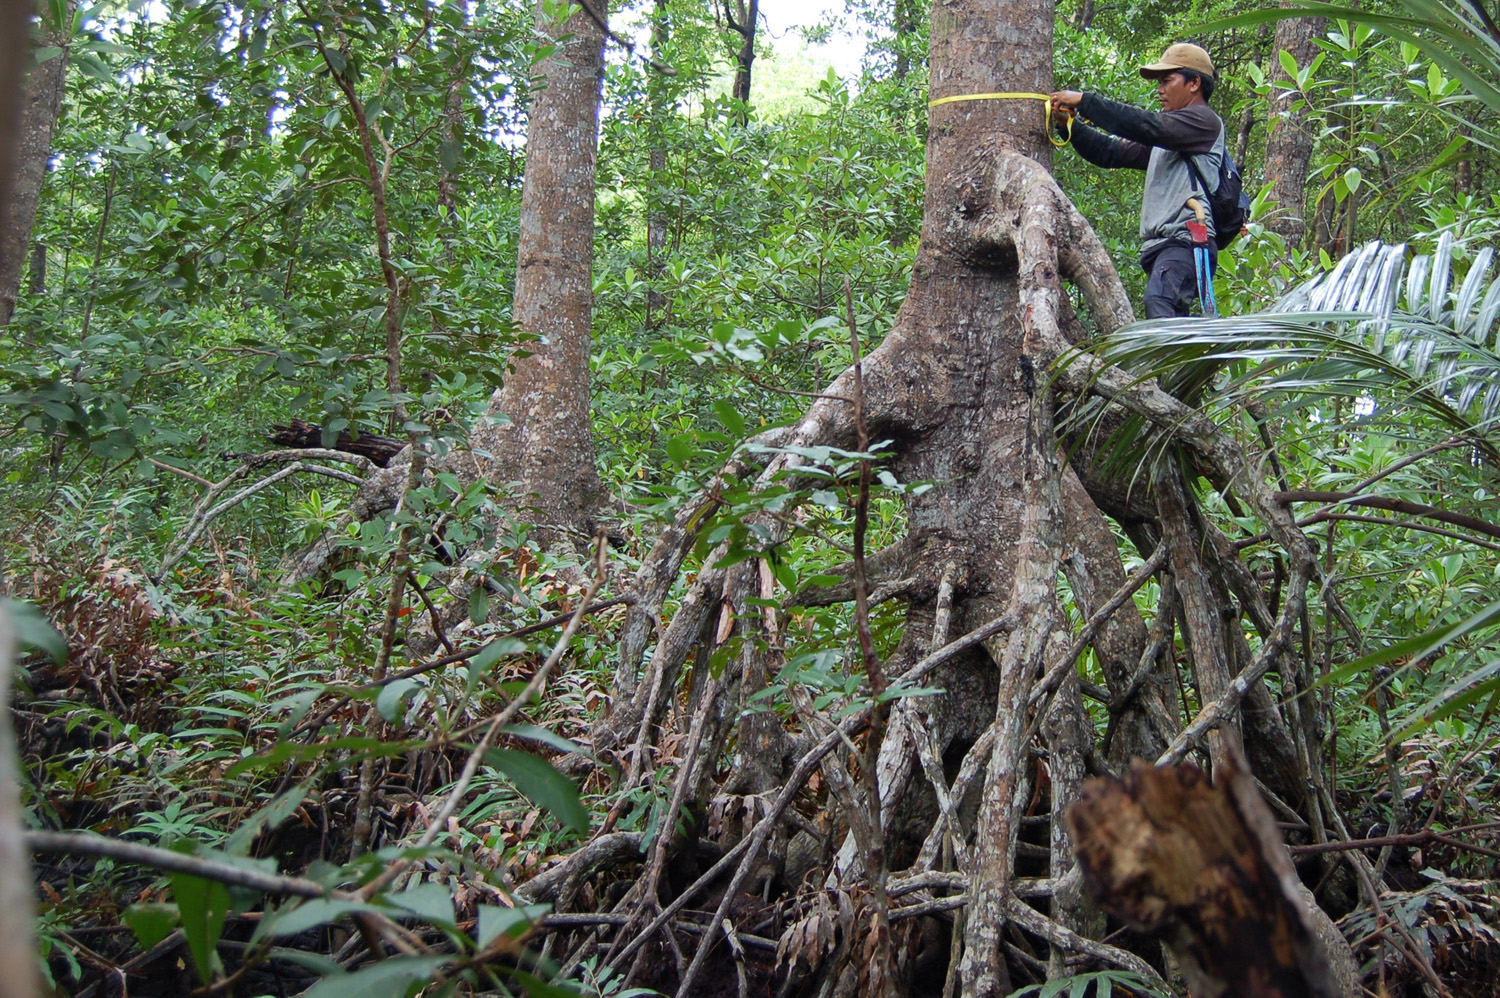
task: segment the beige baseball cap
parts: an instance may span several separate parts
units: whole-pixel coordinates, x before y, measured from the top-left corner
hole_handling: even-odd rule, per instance
[[[1201,46],[1189,43],[1175,43],[1167,48],[1159,60],[1155,63],[1140,67],[1140,74],[1147,79],[1154,79],[1171,71],[1185,69],[1194,71],[1210,77],[1215,77],[1214,67],[1208,54]]]

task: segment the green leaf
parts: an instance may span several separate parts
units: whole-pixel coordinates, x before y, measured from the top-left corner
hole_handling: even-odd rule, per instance
[[[547,982],[523,971],[507,968],[506,973],[511,980],[520,984],[528,998],[582,998],[583,993],[572,988]]]
[[[66,642],[45,617],[35,606],[20,600],[0,599],[0,612],[8,612],[15,626],[17,640],[21,648],[32,648],[48,654],[56,664],[63,665],[67,656]]]
[[[204,984],[210,983],[219,967],[216,949],[230,906],[228,891],[223,884],[188,874],[174,873],[169,876],[173,893],[180,914],[181,924],[194,966]]]
[[[1295,58],[1290,52],[1285,49],[1278,50],[1278,60],[1281,67],[1288,77],[1294,81],[1298,78],[1299,67]]]
[[[440,144],[440,161],[443,169],[453,173],[461,163],[463,146],[462,140],[443,140]]]
[[[550,911],[551,905],[539,904],[513,908],[484,905],[478,906],[478,920],[475,939],[477,948],[482,951],[504,933],[518,939],[535,922]]]
[[[353,973],[326,977],[305,993],[304,998],[408,998],[416,986],[429,980],[438,969],[451,958],[440,956],[406,957],[385,959]]]
[[[529,753],[492,747],[484,753],[486,762],[504,774],[522,794],[540,806],[550,811],[566,825],[581,834],[588,831],[589,817],[580,800],[576,785],[544,760]]]
[[[283,947],[274,947],[268,952],[278,960],[296,964],[321,975],[342,975],[346,972],[337,962],[322,954],[302,951]]]
[[[542,727],[526,724],[511,724],[501,730],[504,734],[545,744],[565,752],[575,752],[587,754],[581,745]]]
[[[666,442],[666,449],[668,457],[676,464],[685,465],[692,456],[694,448],[694,441],[691,434],[681,434],[669,438]]]
[[[307,795],[312,785],[312,781],[306,781],[282,793],[241,824],[230,836],[223,846],[224,851],[235,855],[244,856],[262,830],[278,826],[295,812]]]
[[[502,658],[508,655],[518,654],[526,650],[526,644],[518,639],[508,638],[494,641],[486,645],[470,658],[470,669],[481,673],[491,668]]]
[[[264,933],[276,937],[285,937],[299,934],[315,927],[335,922],[351,914],[361,912],[377,912],[389,914],[389,909],[364,902],[333,898],[314,898],[302,902],[294,907],[285,907],[266,917],[262,924]]]
[[[398,723],[404,712],[403,704],[405,699],[421,690],[422,686],[413,678],[406,678],[392,682],[381,688],[376,700],[376,707],[383,718],[390,723]]]
[[[1396,659],[1420,660],[1472,631],[1500,622],[1500,600],[1461,620],[1431,629],[1421,634],[1397,642],[1371,653],[1332,671],[1317,682],[1317,686],[1339,682],[1349,677]]]
[[[736,438],[743,438],[745,431],[745,423],[743,417],[733,404],[723,400],[713,403],[713,410],[730,435]]]
[[[1342,178],[1350,193],[1357,192],[1362,180],[1362,174],[1358,167],[1351,166],[1346,171]]]
[[[180,914],[177,906],[173,904],[142,903],[129,906],[122,914],[122,919],[135,935],[139,944],[143,950],[150,950],[175,929],[180,922]]]
[[[417,915],[427,921],[448,928],[454,928],[456,921],[451,893],[445,886],[431,882],[423,882],[412,885],[402,892],[384,895],[386,900]]]
[[[472,590],[469,600],[469,618],[476,626],[484,624],[488,619],[490,607],[488,593],[484,585],[480,584]]]

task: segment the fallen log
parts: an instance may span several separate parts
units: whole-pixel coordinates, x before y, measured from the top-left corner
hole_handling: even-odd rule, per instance
[[[384,467],[407,445],[406,441],[370,433],[351,434],[348,430],[341,431],[331,447],[323,442],[323,431],[321,427],[298,419],[292,419],[288,425],[273,425],[267,440],[280,446],[294,448],[325,448],[364,456],[377,466]]]

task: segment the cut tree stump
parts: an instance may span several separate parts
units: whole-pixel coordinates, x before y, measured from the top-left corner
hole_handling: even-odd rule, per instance
[[[1157,769],[1138,761],[1124,777],[1089,780],[1068,816],[1076,852],[1092,894],[1108,912],[1137,929],[1160,936],[1178,957],[1194,998],[1341,998],[1346,989],[1317,931],[1274,819],[1244,771],[1227,765],[1219,786],[1213,786],[1201,770],[1189,764]]]

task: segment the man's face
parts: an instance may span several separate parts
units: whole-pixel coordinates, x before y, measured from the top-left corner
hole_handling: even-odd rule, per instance
[[[1195,79],[1190,83],[1182,73],[1173,71],[1157,78],[1157,95],[1164,111],[1174,111],[1184,108],[1195,101],[1200,90],[1200,83]]]

